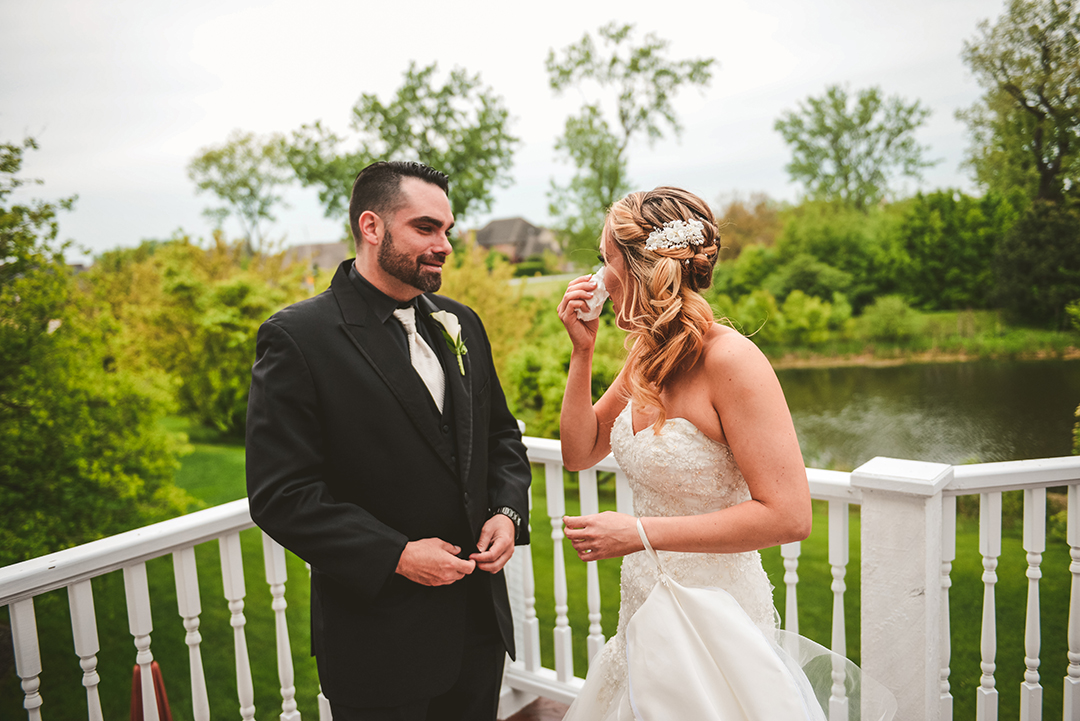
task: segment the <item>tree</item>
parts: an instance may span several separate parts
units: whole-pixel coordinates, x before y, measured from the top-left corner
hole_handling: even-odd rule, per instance
[[[916,142],[914,132],[931,113],[917,101],[908,103],[898,96],[885,98],[877,87],[859,91],[851,98],[845,87],[830,85],[822,97],[809,97],[799,104],[798,111],[785,111],[773,126],[791,147],[793,159],[786,167],[793,181],[804,184],[808,198],[841,203],[863,211],[887,196],[890,181],[897,175],[921,179],[921,170],[934,164],[922,158],[927,149]]]
[[[900,290],[907,300],[922,310],[950,310],[988,307],[994,284],[993,259],[998,245],[1015,219],[1015,212],[1010,204],[997,195],[989,194],[981,198],[974,198],[956,191],[940,190],[926,194],[918,194],[908,202],[898,230],[899,239],[906,257],[900,276]]]
[[[599,236],[605,211],[629,190],[630,184],[627,174],[627,152],[631,140],[643,135],[652,143],[663,137],[665,125],[678,137],[682,128],[672,104],[673,97],[683,85],[705,86],[711,81],[714,59],[670,60],[666,56],[670,43],[649,33],[640,45],[633,44],[633,25],[611,22],[597,31],[604,48],[599,49],[588,32],[578,42],[563,49],[560,57],[551,49],[546,62],[550,85],[557,94],[588,81],[616,90],[615,123],[608,123],[599,102],[586,103],[579,114],[568,118],[563,134],[556,142],[556,151],[576,167],[575,175],[565,187],[552,182],[549,211],[558,218],[557,225],[567,249],[571,250],[586,241],[592,246]]]
[[[995,297],[1014,317],[1034,323],[1049,324],[1056,328],[1066,328],[1068,321],[1065,306],[1080,297],[1080,211],[1072,201],[1056,202],[1036,200],[1021,219],[1012,227],[999,245],[994,259]]]
[[[286,161],[284,136],[273,134],[263,138],[251,133],[234,129],[222,145],[203,147],[188,165],[188,176],[196,185],[197,193],[209,192],[217,196],[225,205],[204,210],[204,215],[213,220],[219,228],[231,214],[239,221],[243,238],[247,241],[249,253],[261,250],[265,243],[263,223],[277,220],[272,211],[278,205],[287,207],[276,189],[292,182],[292,174]]]
[[[1007,196],[1018,188],[1026,198],[1057,201],[1080,180],[1080,15],[1075,0],[1008,0],[1006,11],[993,26],[985,20],[979,24],[977,37],[964,43],[962,57],[986,91],[975,105],[957,115],[968,124],[973,138],[966,160],[981,186]]]
[[[293,132],[288,152],[289,161],[303,186],[317,188],[328,217],[341,216],[347,211],[352,183],[359,171],[375,160],[418,160],[449,175],[451,208],[458,218],[490,210],[494,188],[509,186],[513,153],[520,140],[509,133],[510,116],[501,99],[490,87],[483,86],[479,75],[471,75],[463,69],[455,68],[440,87],[435,82],[437,63],[420,68],[411,62],[402,84],[388,103],[383,103],[376,95],[363,93],[352,109],[351,128],[360,134],[360,143],[354,151],[342,151],[345,139],[316,122]]]
[[[62,256],[67,244],[58,242],[57,212],[71,207],[74,199],[7,204],[13,189],[27,182],[17,176],[25,150],[37,147],[32,139],[19,144],[0,143],[0,448],[0,566],[5,565],[150,523],[183,512],[191,500],[171,482],[184,441],[159,425],[171,402],[160,378],[118,371],[111,366],[103,338],[107,330],[85,306]]]
[[[778,204],[761,191],[745,197],[734,193],[720,200],[721,211],[718,220],[721,239],[721,261],[729,261],[738,257],[744,247],[754,245],[773,246],[783,227]]]

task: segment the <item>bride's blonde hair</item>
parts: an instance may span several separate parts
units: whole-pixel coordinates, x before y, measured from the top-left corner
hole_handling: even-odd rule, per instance
[[[672,374],[692,367],[699,359],[703,349],[704,337],[715,321],[712,309],[699,293],[710,286],[718,251],[718,231],[711,209],[701,198],[687,191],[672,187],[659,187],[651,191],[632,193],[614,204],[609,212],[606,223],[610,238],[624,259],[626,271],[622,308],[614,309],[629,331],[627,369],[631,401],[640,409],[656,408],[658,414],[653,431],[659,432],[667,419],[659,395]],[[662,229],[667,222],[696,220],[702,223],[703,243],[673,248],[662,247],[646,248],[646,241],[651,233]]]

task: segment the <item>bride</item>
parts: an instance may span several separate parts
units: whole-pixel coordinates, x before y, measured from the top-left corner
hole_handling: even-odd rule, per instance
[[[566,534],[582,561],[623,557],[618,631],[591,663],[587,682],[565,718],[569,721],[612,719],[824,719],[819,699],[827,703],[838,664],[849,688],[858,671],[849,661],[826,663],[819,688],[812,688],[803,669],[823,668],[807,659],[829,653],[799,637],[783,638],[777,627],[771,588],[757,550],[807,538],[812,524],[810,493],[798,441],[779,382],[765,356],[739,331],[714,321],[712,309],[699,293],[710,285],[718,251],[718,230],[708,205],[684,189],[662,187],[628,195],[610,208],[600,242],[603,272],[571,281],[558,310],[573,345],[561,414],[560,433],[564,466],[572,471],[592,467],[612,450],[633,488],[635,517],[613,512],[565,518]],[[591,366],[598,325],[595,315],[606,291],[612,301],[618,326],[628,332],[629,356],[618,377],[595,405],[591,401]],[[706,613],[694,614],[688,592],[709,588]],[[678,627],[685,615],[693,622],[689,641]],[[635,615],[648,598],[650,607],[635,628]],[[665,603],[654,591],[685,594]],[[863,703],[863,718],[889,718],[888,709],[868,715]]]

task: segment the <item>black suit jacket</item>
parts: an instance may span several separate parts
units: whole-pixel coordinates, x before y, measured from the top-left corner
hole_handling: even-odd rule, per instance
[[[452,360],[445,377],[455,423],[453,432],[436,413],[427,390],[404,351],[374,314],[348,274],[351,260],[342,264],[326,292],[280,311],[263,324],[258,335],[247,419],[247,482],[252,517],[262,530],[312,565],[312,643],[325,696],[347,706],[395,705],[446,691],[457,677],[467,620],[467,583],[425,587],[394,573],[401,553],[409,541],[437,536],[472,553],[491,509],[507,505],[527,519],[530,470],[517,422],[509,412],[493,366],[489,342],[478,316],[464,305],[435,294],[418,297],[419,313],[447,310],[458,317],[467,351],[463,377]],[[508,652],[514,653],[512,622],[504,576],[477,571],[471,582],[492,599],[497,626]],[[526,528],[516,542],[528,543]]]

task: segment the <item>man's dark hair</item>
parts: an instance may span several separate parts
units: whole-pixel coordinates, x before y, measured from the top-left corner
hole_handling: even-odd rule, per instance
[[[413,177],[437,186],[448,194],[449,184],[447,175],[419,162],[405,161],[378,161],[364,168],[357,176],[352,187],[349,211],[349,223],[354,242],[359,243],[360,235],[358,224],[359,216],[366,211],[371,211],[385,219],[400,207],[401,201],[400,185],[404,177]]]

